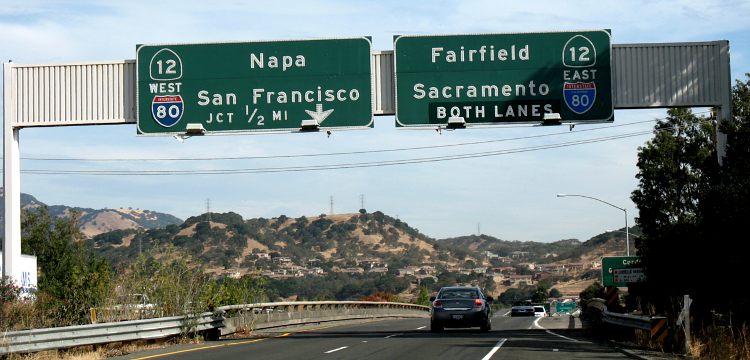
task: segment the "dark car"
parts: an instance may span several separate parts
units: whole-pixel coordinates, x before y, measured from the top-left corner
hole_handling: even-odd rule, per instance
[[[535,316],[535,311],[533,306],[527,305],[516,305],[511,308],[511,315],[512,317],[519,316]]]
[[[489,304],[494,299],[490,296],[485,296],[479,288],[475,287],[442,287],[436,297],[431,298],[431,331],[436,332],[442,331],[445,328],[455,328],[478,327],[483,331],[489,331],[491,328],[491,318],[492,314]]]

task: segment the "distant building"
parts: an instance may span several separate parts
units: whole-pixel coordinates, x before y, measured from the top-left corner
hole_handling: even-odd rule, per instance
[[[367,269],[371,269],[377,267],[387,267],[387,264],[385,263],[380,259],[374,258],[365,258],[363,259],[356,259],[355,261],[357,266],[363,267]]]
[[[346,268],[340,269],[339,270],[338,272],[342,273],[355,274],[362,274],[364,273],[364,269],[360,267],[350,267]]]
[[[500,267],[491,268],[494,273],[510,273],[516,270],[515,269],[515,268],[511,266],[502,266]]]
[[[375,268],[371,268],[367,271],[370,273],[388,273],[389,269],[386,267],[373,267]]]
[[[523,282],[524,282],[529,285],[533,285],[534,283],[533,276],[531,275],[509,275],[508,278],[512,284],[517,284]]]

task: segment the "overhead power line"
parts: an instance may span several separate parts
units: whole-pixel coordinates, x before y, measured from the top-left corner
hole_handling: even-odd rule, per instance
[[[577,130],[574,132],[567,131],[554,133],[533,135],[498,139],[479,141],[450,144],[420,146],[385,149],[380,149],[340,152],[320,153],[277,155],[253,156],[217,157],[193,157],[187,158],[183,157],[161,158],[86,158],[82,157],[78,158],[44,157],[22,157],[21,160],[36,161],[82,161],[95,162],[148,161],[198,161],[231,160],[272,159],[337,156],[395,152],[423,150],[467,146],[513,141],[524,140],[554,136],[577,134],[594,131],[608,130],[609,129],[646,123],[652,123],[656,121],[664,120],[664,117],[650,120],[633,122],[588,129]],[[710,112],[703,112],[695,113],[696,115]]]
[[[65,175],[127,176],[164,175],[216,175],[239,174],[268,173],[314,171],[376,167],[435,162],[513,154],[596,143],[652,134],[653,130],[637,132],[568,142],[507,149],[451,155],[394,160],[375,161],[301,166],[251,168],[232,169],[196,170],[58,170],[36,169],[21,170],[26,174]]]

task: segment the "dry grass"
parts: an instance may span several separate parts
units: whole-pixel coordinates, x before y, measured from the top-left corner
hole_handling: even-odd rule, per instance
[[[745,323],[740,330],[735,330],[730,326],[713,326],[704,330],[698,335],[694,336],[690,350],[692,356],[702,359],[750,359],[750,329]]]
[[[82,347],[66,350],[52,350],[27,354],[10,354],[6,360],[98,360],[150,350],[159,349],[178,344],[196,343],[195,339],[175,339],[175,340],[150,343],[143,341],[128,343],[114,343],[97,347],[89,346]]]

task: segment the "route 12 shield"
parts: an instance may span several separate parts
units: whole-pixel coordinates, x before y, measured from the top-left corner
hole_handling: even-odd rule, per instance
[[[583,114],[592,108],[596,98],[596,87],[594,82],[589,82],[585,83],[583,82],[571,83],[565,82],[563,92],[565,102],[570,110],[578,114]]]
[[[171,127],[178,123],[182,116],[184,108],[183,100],[180,95],[171,95],[167,96],[155,96],[152,101],[152,117],[158,124],[164,127]]]

